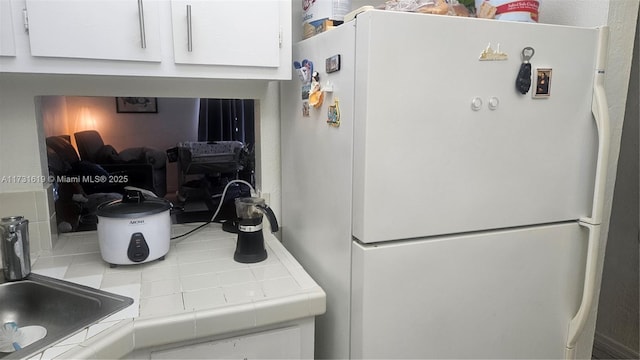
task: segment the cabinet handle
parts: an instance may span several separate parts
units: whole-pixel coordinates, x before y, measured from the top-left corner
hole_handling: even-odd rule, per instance
[[[138,0],[139,22],[140,30],[141,48],[146,49],[146,41],[144,17],[144,13],[143,0]]]
[[[191,9],[191,5],[186,5],[187,17],[187,38],[188,36],[187,43],[187,48],[188,52],[192,52],[193,48],[192,39],[192,20]]]

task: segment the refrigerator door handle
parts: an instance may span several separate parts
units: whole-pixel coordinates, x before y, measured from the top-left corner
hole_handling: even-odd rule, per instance
[[[589,233],[588,237],[587,254],[584,283],[581,302],[577,312],[571,320],[568,327],[568,334],[565,352],[565,359],[570,360],[576,359],[576,344],[579,337],[582,333],[584,329],[592,308],[595,296],[598,270],[597,272],[598,257],[600,252],[600,225],[594,225],[582,222],[578,223],[587,229]]]
[[[593,306],[596,290],[598,270],[598,260],[601,244],[600,226],[604,209],[604,200],[610,143],[610,121],[607,100],[604,85],[604,71],[608,46],[608,26],[599,28],[599,39],[597,53],[596,69],[592,105],[592,111],[598,131],[598,150],[593,200],[591,217],[584,217],[579,220],[579,224],[589,230],[583,292],[580,305],[576,313],[569,323],[565,354],[565,359],[576,359],[576,344],[585,327]]]
[[[607,98],[605,92],[604,83],[606,56],[608,45],[608,27],[600,27],[599,36],[599,43],[597,52],[596,71],[594,81],[594,85],[592,103],[592,111],[597,128],[598,134],[598,149],[593,200],[591,217],[585,217],[580,219],[580,221],[596,225],[601,224],[602,218],[602,214],[604,211],[605,191],[610,143],[610,121]]]

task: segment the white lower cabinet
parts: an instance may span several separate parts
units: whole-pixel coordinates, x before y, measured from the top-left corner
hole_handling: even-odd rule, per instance
[[[292,328],[280,329],[226,339],[184,346],[166,350],[151,352],[150,359],[266,359],[300,359],[302,356],[300,345],[301,337],[300,329],[296,327],[290,327]]]
[[[286,322],[250,329],[189,340],[178,343],[173,343],[135,350],[123,358],[134,360],[167,359],[314,359],[314,349],[315,317],[308,317]],[[216,329],[206,329],[210,331]]]

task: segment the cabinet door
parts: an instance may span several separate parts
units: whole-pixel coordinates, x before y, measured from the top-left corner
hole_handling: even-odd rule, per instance
[[[11,2],[10,0],[0,0],[0,56],[16,56],[15,47],[13,24],[12,15],[13,17]]]
[[[98,0],[88,1],[66,0],[26,0],[29,28],[31,55],[35,56],[140,61],[161,61],[158,9],[161,2],[153,0]]]
[[[226,339],[184,346],[166,350],[151,352],[150,359],[244,359],[302,359],[301,344],[301,331],[299,327],[291,327],[289,328],[268,331]]]
[[[175,62],[181,64],[227,65],[238,66],[275,67],[280,66],[280,46],[281,38],[279,0],[172,0],[172,19]]]

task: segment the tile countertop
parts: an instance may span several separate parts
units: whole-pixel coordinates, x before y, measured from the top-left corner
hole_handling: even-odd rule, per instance
[[[35,359],[72,358],[119,358],[136,349],[219,335],[236,331],[244,331],[292,320],[311,317],[325,313],[326,297],[324,292],[274,236],[265,232],[265,243],[269,258],[261,262],[252,264],[241,264],[233,260],[237,235],[224,232],[219,224],[211,224],[187,237],[173,241],[165,260],[135,265],[124,265],[112,268],[101,259],[96,231],[62,234],[54,249],[40,254],[32,267],[32,272],[131,297],[135,300],[132,305],[85,329],[44,351]],[[190,225],[172,225],[172,236],[183,234],[196,226]]]

